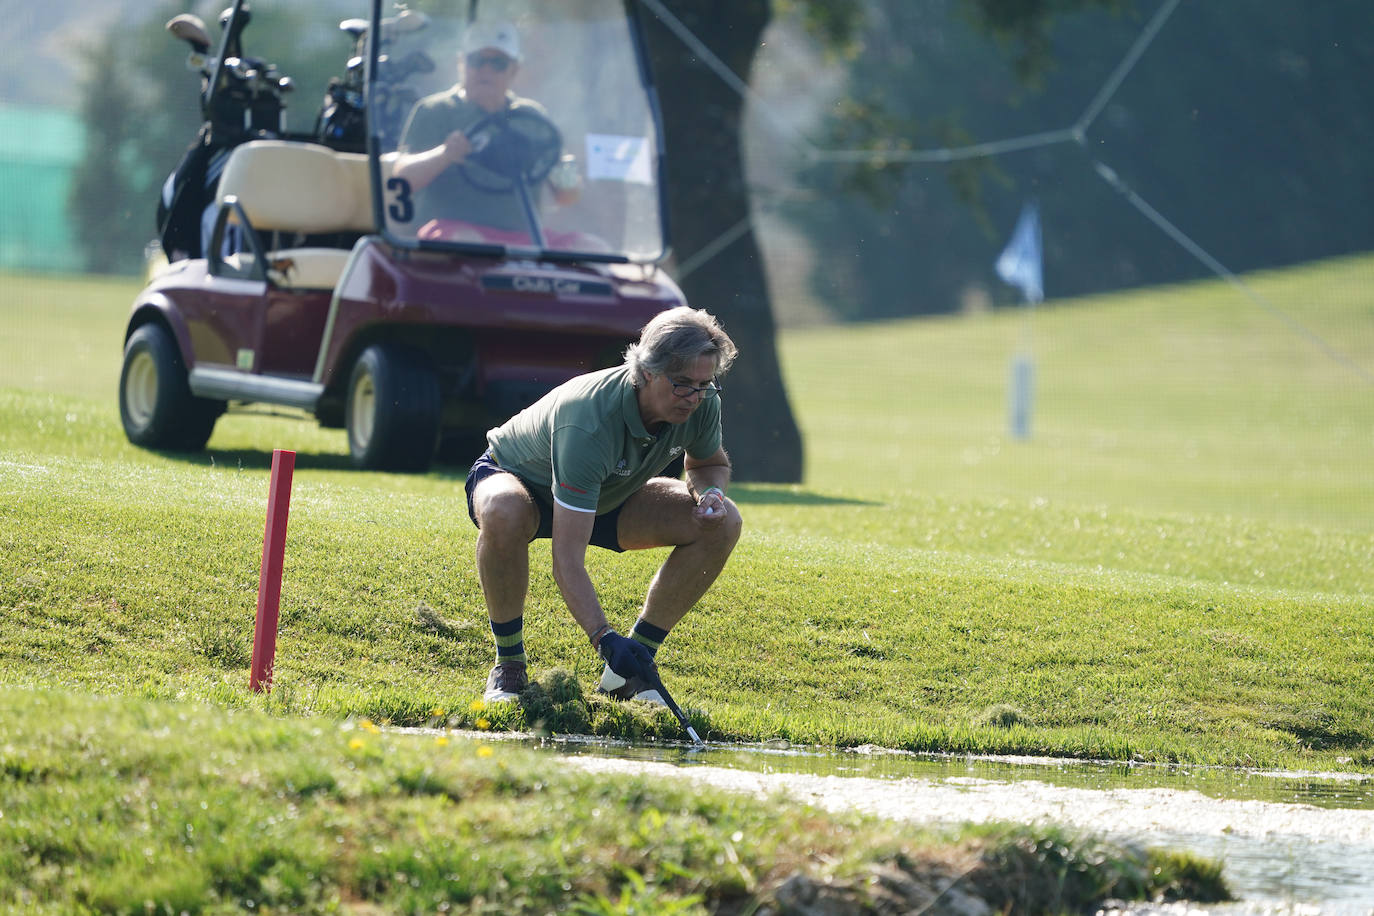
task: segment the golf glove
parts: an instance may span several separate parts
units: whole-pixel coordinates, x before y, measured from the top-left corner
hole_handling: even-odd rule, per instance
[[[622,636],[613,630],[601,637],[598,652],[616,674],[627,679],[637,677],[650,683],[654,683],[656,679],[653,675],[655,664],[653,656],[644,645],[633,639]]]

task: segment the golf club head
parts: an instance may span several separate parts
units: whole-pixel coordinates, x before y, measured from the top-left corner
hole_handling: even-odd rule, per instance
[[[340,22],[339,29],[346,32],[356,41],[362,38],[366,33],[369,27],[369,20],[358,18],[351,18]]]
[[[393,33],[398,34],[418,31],[428,26],[431,19],[424,13],[417,10],[403,9],[394,17],[383,19],[381,23],[384,33]]]
[[[166,23],[166,28],[173,36],[190,44],[194,51],[202,55],[210,49],[210,38],[203,21],[198,16],[188,13],[183,13],[174,17]]]

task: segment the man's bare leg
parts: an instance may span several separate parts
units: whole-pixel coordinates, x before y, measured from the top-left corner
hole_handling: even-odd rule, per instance
[[[530,495],[513,475],[502,473],[485,478],[475,489],[473,503],[479,526],[476,555],[479,577],[490,619],[495,623],[509,622],[522,615],[529,584],[528,544],[537,529],[539,514]]]
[[[655,477],[627,501],[620,515],[618,534],[622,547],[636,549],[669,546],[674,548],[660,568],[649,588],[641,617],[647,622],[666,631],[671,629],[702,597],[720,575],[741,534],[742,518],[734,503],[726,499],[724,517],[702,521],[694,516],[695,502],[683,481]]]
[[[538,525],[538,512],[529,494],[514,476],[502,473],[492,475],[477,485],[473,495],[473,508],[479,524],[477,559],[479,575],[496,645],[496,662],[489,674],[483,698],[489,702],[514,702],[528,683],[526,657],[523,642],[523,609],[528,589],[529,570],[528,544]]]

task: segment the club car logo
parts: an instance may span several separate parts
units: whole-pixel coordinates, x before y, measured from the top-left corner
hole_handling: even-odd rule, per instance
[[[609,283],[568,278],[520,275],[496,275],[483,277],[482,284],[484,289],[492,291],[505,291],[564,297],[595,296],[607,297],[612,295],[612,288]]]

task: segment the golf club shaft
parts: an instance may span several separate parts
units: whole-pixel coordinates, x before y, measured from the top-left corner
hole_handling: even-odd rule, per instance
[[[690,724],[688,718],[671,696],[664,684],[655,665],[652,670],[655,686],[669,708],[679,721],[692,741],[696,744],[705,744]]]

